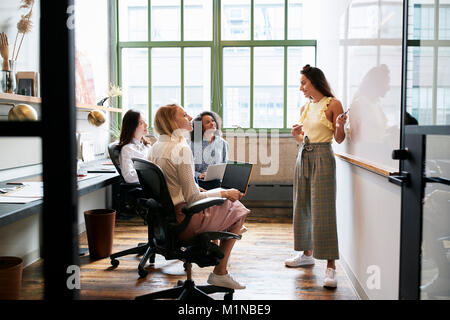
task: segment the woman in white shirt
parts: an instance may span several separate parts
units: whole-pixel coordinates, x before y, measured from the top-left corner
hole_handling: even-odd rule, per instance
[[[181,210],[186,204],[209,197],[221,197],[227,199],[222,206],[214,206],[194,215],[186,229],[180,235],[180,239],[189,239],[202,232],[215,231],[228,231],[239,235],[246,217],[250,211],[239,201],[243,196],[241,192],[235,189],[227,190],[219,190],[215,189],[205,192],[201,192],[194,178],[194,161],[192,152],[186,138],[193,129],[190,116],[179,105],[168,105],[159,108],[155,116],[154,127],[159,136],[158,140],[152,147],[152,161],[163,169],[167,184],[177,215],[177,223],[182,222],[185,217]],[[224,257],[209,276],[208,284],[236,289],[245,289],[244,285],[233,279],[227,271],[227,265],[230,254],[236,240],[221,240],[220,246],[224,253]]]
[[[139,158],[147,160],[151,160],[151,149],[149,144],[143,137],[148,134],[148,125],[140,113],[140,112],[133,110],[128,110],[123,118],[119,144],[118,147],[121,150],[119,160],[121,168],[121,172],[124,179],[127,183],[139,183],[137,173],[132,162],[132,158]]]

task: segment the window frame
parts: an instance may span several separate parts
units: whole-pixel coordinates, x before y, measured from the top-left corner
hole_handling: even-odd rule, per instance
[[[221,36],[222,27],[221,22],[221,14],[222,4],[221,0],[213,0],[212,25],[212,41],[184,41],[184,0],[180,0],[180,41],[151,41],[151,0],[147,0],[148,34],[147,41],[121,41],[119,37],[120,20],[118,0],[114,0],[113,8],[115,26],[114,31],[114,43],[115,53],[114,64],[116,72],[116,83],[122,88],[122,49],[148,48],[148,108],[150,132],[153,128],[152,109],[152,84],[151,71],[152,48],[181,48],[181,83],[180,104],[183,105],[185,101],[184,64],[184,49],[189,48],[210,48],[211,54],[211,96],[211,111],[218,113],[223,119],[223,56],[224,48],[231,47],[245,47],[250,48],[250,128],[222,128],[230,132],[240,129],[251,129],[257,132],[261,130],[267,131],[273,128],[254,128],[254,59],[254,48],[267,46],[274,47],[283,47],[284,56],[283,111],[283,128],[274,128],[284,134],[292,131],[287,125],[288,74],[287,70],[288,60],[288,47],[313,47],[315,54],[313,64],[316,65],[317,59],[317,40],[312,39],[298,40],[288,40],[289,17],[288,12],[289,0],[284,0],[284,40],[254,40],[254,34],[255,0],[250,0],[250,40],[228,40],[222,41]],[[116,103],[116,108],[122,108],[122,100],[120,96]],[[117,115],[115,123],[119,123],[121,115]]]

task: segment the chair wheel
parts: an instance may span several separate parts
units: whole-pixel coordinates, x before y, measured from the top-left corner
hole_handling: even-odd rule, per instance
[[[148,271],[144,269],[140,269],[139,268],[138,273],[140,277],[141,278],[145,278],[147,276],[148,272]]]
[[[113,259],[111,259],[111,264],[113,267],[117,267],[119,264],[120,263],[119,260]]]
[[[226,293],[224,297],[224,301],[232,301],[233,299],[233,293]]]

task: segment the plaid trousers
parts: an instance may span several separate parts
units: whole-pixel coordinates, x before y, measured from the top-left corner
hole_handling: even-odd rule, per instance
[[[293,208],[294,250],[298,251],[313,250],[313,255],[316,259],[331,260],[335,260],[339,259],[335,204],[336,200],[336,165],[333,151],[330,143],[308,143],[307,139],[299,151],[294,173]]]

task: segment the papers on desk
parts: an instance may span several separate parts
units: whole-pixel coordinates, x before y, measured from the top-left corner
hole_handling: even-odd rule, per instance
[[[23,204],[39,200],[43,198],[43,182],[24,182],[14,190],[5,194],[0,194],[0,203]]]

